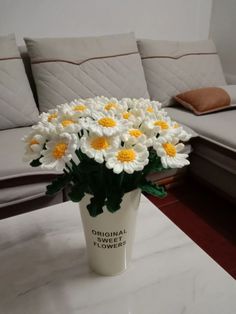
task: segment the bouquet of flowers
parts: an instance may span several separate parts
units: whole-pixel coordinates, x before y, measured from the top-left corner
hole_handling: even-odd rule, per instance
[[[54,169],[62,172],[47,188],[47,194],[52,195],[67,186],[69,199],[78,203],[87,193],[92,195],[91,202],[87,207],[91,216],[96,216],[103,212],[103,205],[111,212],[118,211],[124,194],[138,188],[148,193],[161,197],[165,196],[165,189],[146,180],[148,173],[163,171],[169,168],[180,168],[189,164],[188,155],[180,152],[185,148],[183,142],[189,140],[190,136],[177,122],[171,120],[166,111],[161,108],[161,103],[147,99],[136,99],[124,98],[120,100],[113,98],[101,97],[74,100],[70,103],[60,105],[46,113],[42,113],[37,124],[32,127],[32,132],[23,139],[26,145],[24,160],[29,162],[32,167],[40,166],[45,169]]]

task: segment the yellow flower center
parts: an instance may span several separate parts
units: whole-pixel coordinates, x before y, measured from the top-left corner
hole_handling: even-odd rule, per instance
[[[77,111],[81,112],[82,110],[82,112],[86,110],[87,107],[85,105],[81,104],[82,105],[77,105],[73,107],[74,112],[75,111]]]
[[[108,141],[106,137],[97,137],[93,139],[90,144],[92,148],[94,148],[96,150],[100,150],[105,149],[109,147],[109,145]]]
[[[154,110],[152,106],[148,106],[146,111],[150,113],[154,112]]]
[[[40,144],[39,143],[37,140],[33,139],[32,139],[29,144],[31,145],[29,146],[34,145]]]
[[[168,156],[173,157],[177,156],[176,155],[176,149],[174,145],[170,143],[166,143],[162,144],[163,147]]]
[[[129,129],[129,134],[134,137],[138,138],[139,137],[143,134],[139,129],[131,129],[130,131]]]
[[[177,123],[176,123],[172,126],[175,128],[179,128],[181,126]]]
[[[63,157],[64,156],[68,146],[68,144],[64,143],[60,143],[56,144],[54,148],[52,153],[54,158],[57,159],[59,159]]]
[[[126,113],[125,111],[122,115],[124,119],[129,119],[129,118],[131,115],[131,113],[126,111]]]
[[[118,152],[117,159],[121,162],[130,162],[134,160],[135,160],[136,156],[136,154],[134,150],[132,149],[123,149]]]
[[[165,121],[161,120],[158,120],[154,122],[155,127],[156,126],[160,126],[162,130],[163,129],[168,129],[169,127],[169,126]]]
[[[57,118],[58,114],[57,113],[53,113],[49,115],[48,118],[48,122],[49,122],[53,121],[51,120]]]
[[[100,119],[99,118],[98,122],[101,126],[106,127],[115,127],[116,125],[116,121],[109,117],[105,117]]]
[[[64,126],[62,127],[66,127],[72,124],[74,124],[74,122],[73,121],[68,119],[69,120],[65,120],[61,121],[61,124]]]
[[[117,108],[117,105],[115,103],[111,102],[110,102],[106,104],[104,108],[106,109],[104,110],[108,110],[115,109]]]

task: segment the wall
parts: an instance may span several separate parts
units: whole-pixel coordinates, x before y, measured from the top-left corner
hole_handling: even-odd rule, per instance
[[[236,28],[236,0],[227,0],[223,1],[221,0],[213,0],[212,15],[210,29],[210,35],[216,43],[217,49],[221,59],[226,78],[229,83],[236,84],[236,38],[235,34]]]
[[[24,36],[32,37],[71,36],[81,36],[107,34],[135,31],[137,37],[177,40],[193,40],[204,39],[208,37],[212,0],[56,0],[21,0],[17,1],[13,0],[0,0],[0,32],[2,35],[15,32],[17,37],[18,43],[22,44]]]

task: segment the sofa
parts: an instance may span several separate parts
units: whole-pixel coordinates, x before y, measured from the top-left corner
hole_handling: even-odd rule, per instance
[[[193,153],[191,155],[190,172],[193,176],[230,200],[236,203],[236,112],[235,108],[236,100],[236,85],[227,85],[219,57],[217,53],[213,40],[190,42],[158,41],[146,39],[138,42],[150,96],[151,99],[159,98],[172,118],[194,130],[199,135],[192,142]],[[226,96],[230,99],[230,105],[222,108],[217,107],[218,103],[222,100],[217,96],[215,105],[216,109],[207,111],[203,114],[197,115],[193,112],[189,110],[189,106],[184,107],[177,102],[175,96],[187,91],[196,90],[202,92],[204,88],[209,87],[215,91],[209,97],[216,98],[215,87],[220,87],[221,95]],[[205,102],[206,94],[203,100],[201,97],[201,102]],[[200,97],[200,93],[196,94]]]
[[[180,92],[190,89],[202,87],[227,85],[213,41],[205,41],[188,43],[142,40],[137,41],[133,33],[125,34],[84,38],[25,39],[26,47],[17,48],[13,34],[0,38],[0,96],[0,143],[1,147],[0,162],[0,217],[2,212],[12,214],[39,208],[66,200],[63,190],[52,198],[45,195],[46,186],[58,173],[43,170],[39,168],[33,168],[22,161],[24,147],[21,138],[30,131],[30,126],[37,121],[37,117],[39,113],[52,108],[59,104],[79,97],[83,98],[101,95],[120,98],[124,97],[149,98],[161,101],[172,118],[193,130],[194,137],[192,141],[193,152],[189,169],[192,174],[218,190],[233,201],[236,201],[236,163],[235,156],[236,152],[235,129],[236,111],[232,108],[207,115],[197,116],[174,102],[173,97]],[[199,76],[197,80],[192,79],[193,75]],[[184,58],[190,63],[184,64]],[[186,150],[191,151],[189,144]]]

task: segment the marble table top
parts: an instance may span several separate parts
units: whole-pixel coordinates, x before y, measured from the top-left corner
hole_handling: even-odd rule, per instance
[[[87,264],[85,245],[78,205],[69,202],[10,218],[0,221],[0,314],[134,314],[177,314],[181,313],[194,314],[236,314],[236,281],[217,264],[150,202],[143,196],[141,200],[137,224],[136,240],[134,245],[133,260],[128,270],[120,275],[113,277],[103,277],[97,275],[90,270]]]

